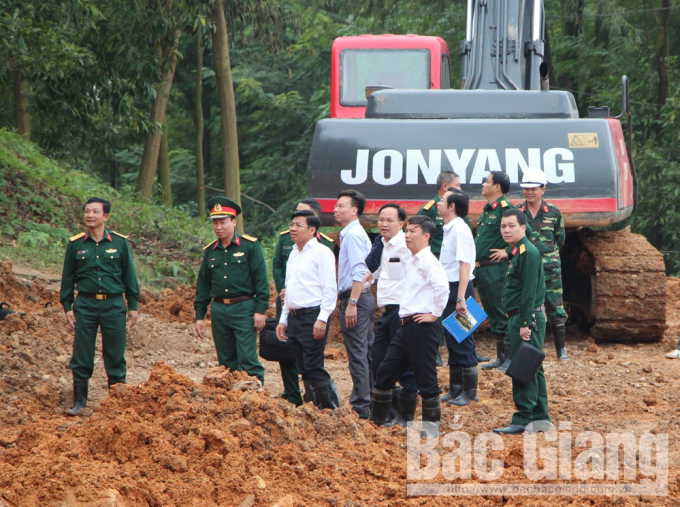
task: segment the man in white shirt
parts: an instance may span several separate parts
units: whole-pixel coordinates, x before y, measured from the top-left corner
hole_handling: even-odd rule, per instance
[[[436,357],[440,334],[440,328],[437,320],[442,314],[448,301],[449,289],[445,271],[428,247],[436,229],[431,219],[424,216],[415,216],[408,219],[405,236],[406,244],[412,256],[406,264],[399,311],[401,327],[391,343],[377,372],[375,385],[371,393],[371,418],[378,425],[384,424],[388,418],[392,400],[392,387],[410,365],[415,375],[417,386],[423,402],[422,415],[424,433],[428,436],[437,436],[441,414],[440,391],[437,380]]]
[[[372,376],[370,366],[374,338],[375,300],[369,288],[362,280],[367,270],[365,260],[371,249],[371,243],[359,220],[367,201],[361,193],[351,188],[339,193],[334,213],[334,219],[343,228],[340,234],[340,247],[338,267],[338,297],[340,301],[339,313],[341,329],[348,358],[350,372],[354,386],[350,396],[350,402],[355,413],[362,419],[368,419],[370,415],[370,391],[372,383]]]
[[[444,233],[440,261],[447,274],[450,292],[448,301],[443,314],[444,319],[456,311],[463,316],[467,312],[466,299],[475,295],[472,282],[476,255],[475,245],[471,230],[464,220],[468,213],[469,205],[469,197],[463,191],[455,191],[447,191],[437,205],[438,211],[444,222]],[[450,384],[449,391],[441,398],[442,402],[460,406],[467,405],[469,401],[478,401],[477,391],[478,377],[476,348],[471,335],[460,343],[445,329],[445,335],[449,356],[448,360]]]
[[[301,374],[305,388],[305,401],[312,401],[317,407],[334,409],[340,406],[339,396],[333,380],[324,367],[324,353],[328,332],[328,320],[336,305],[337,287],[335,276],[335,259],[331,250],[317,241],[316,234],[320,226],[320,220],[312,211],[302,210],[293,214],[290,229],[291,238],[295,244],[286,265],[285,296],[281,317],[276,330],[278,339],[283,341],[289,339],[295,356],[296,366]],[[287,328],[291,337],[284,336]]]
[[[368,282],[372,279],[377,279],[377,296],[378,306],[383,315],[379,318],[372,351],[372,369],[375,376],[389,346],[400,328],[399,313],[399,302],[403,289],[405,265],[411,256],[406,244],[403,229],[406,218],[406,211],[396,203],[387,203],[380,208],[379,213],[378,224],[381,236],[376,241],[370,255],[366,260],[369,271],[364,278],[364,282]],[[413,420],[417,404],[417,386],[413,372],[409,367],[399,381],[402,387],[393,389],[393,402],[389,421],[386,426],[397,424],[405,425]],[[378,249],[381,253],[374,259]]]

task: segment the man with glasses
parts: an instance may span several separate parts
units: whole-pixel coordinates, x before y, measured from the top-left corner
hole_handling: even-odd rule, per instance
[[[288,260],[286,270],[286,293],[280,319],[276,331],[279,340],[289,340],[294,352],[297,369],[301,372],[305,389],[305,401],[312,401],[317,407],[333,409],[340,407],[339,396],[333,380],[324,367],[324,351],[328,333],[328,320],[336,305],[337,287],[335,276],[335,258],[330,249],[320,244],[316,237],[321,221],[311,210],[301,210],[293,214],[290,226],[290,235],[295,244]],[[289,332],[289,337],[284,336],[287,328]]]
[[[273,259],[273,274],[275,286],[278,293],[276,300],[276,319],[279,320],[282,312],[282,299],[285,295],[286,265],[295,243],[292,238],[290,229],[280,233]],[[297,407],[303,403],[302,397],[299,386],[298,371],[294,362],[279,362],[284,389],[282,397]],[[319,218],[322,210],[320,204],[315,198],[305,198],[297,204],[296,211],[307,210],[311,211]],[[317,241],[328,248],[333,252],[335,247],[333,239],[317,230],[316,235]]]
[[[371,243],[359,220],[365,206],[365,197],[353,188],[339,193],[334,214],[335,221],[343,228],[340,234],[340,249],[338,267],[338,296],[340,300],[339,314],[341,327],[347,352],[350,372],[354,386],[350,398],[353,409],[361,419],[368,419],[370,415],[370,391],[372,383],[370,366],[374,335],[373,331],[375,311],[375,301],[369,287],[363,280],[367,267],[365,261],[371,250]]]

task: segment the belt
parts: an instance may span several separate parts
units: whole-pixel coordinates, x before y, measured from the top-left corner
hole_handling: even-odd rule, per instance
[[[480,261],[475,263],[475,268],[480,268],[488,266],[500,264],[506,261],[487,260],[485,261]]]
[[[320,306],[317,306],[313,307],[294,309],[290,309],[289,313],[294,316],[299,316],[310,313],[320,310]]]
[[[78,296],[100,300],[104,300],[116,298],[122,296],[122,294],[110,294],[96,293],[82,292],[78,292]]]
[[[416,314],[413,315],[401,318],[400,319],[401,326],[404,326],[412,323],[416,323],[415,319],[414,318]]]
[[[520,313],[520,310],[516,309],[508,312],[506,314],[509,318]],[[544,312],[544,306],[537,306],[533,311],[534,313],[539,312]]]
[[[385,305],[379,309],[382,310],[383,314],[390,312],[390,311],[399,310],[399,305],[397,304],[387,304],[389,305]]]
[[[254,299],[254,295],[249,295],[247,296],[243,296],[231,298],[213,298],[213,301],[219,302],[228,305],[248,300],[253,299]]]
[[[338,298],[341,300],[350,298],[352,290],[350,290],[352,289],[340,292],[339,291]],[[363,293],[368,293],[370,292],[370,288],[365,288],[360,292]]]

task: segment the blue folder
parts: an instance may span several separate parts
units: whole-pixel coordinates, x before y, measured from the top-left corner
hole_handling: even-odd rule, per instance
[[[454,338],[459,344],[473,333],[476,328],[487,318],[487,315],[481,307],[473,297],[469,297],[466,301],[467,311],[466,315],[460,315],[456,311],[442,321],[445,328]]]

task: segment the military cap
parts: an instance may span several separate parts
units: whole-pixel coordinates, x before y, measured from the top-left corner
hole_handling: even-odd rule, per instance
[[[235,217],[241,213],[242,211],[241,207],[234,201],[223,196],[215,196],[208,200],[207,205],[210,212],[210,219],[212,220],[225,218],[229,216]]]

